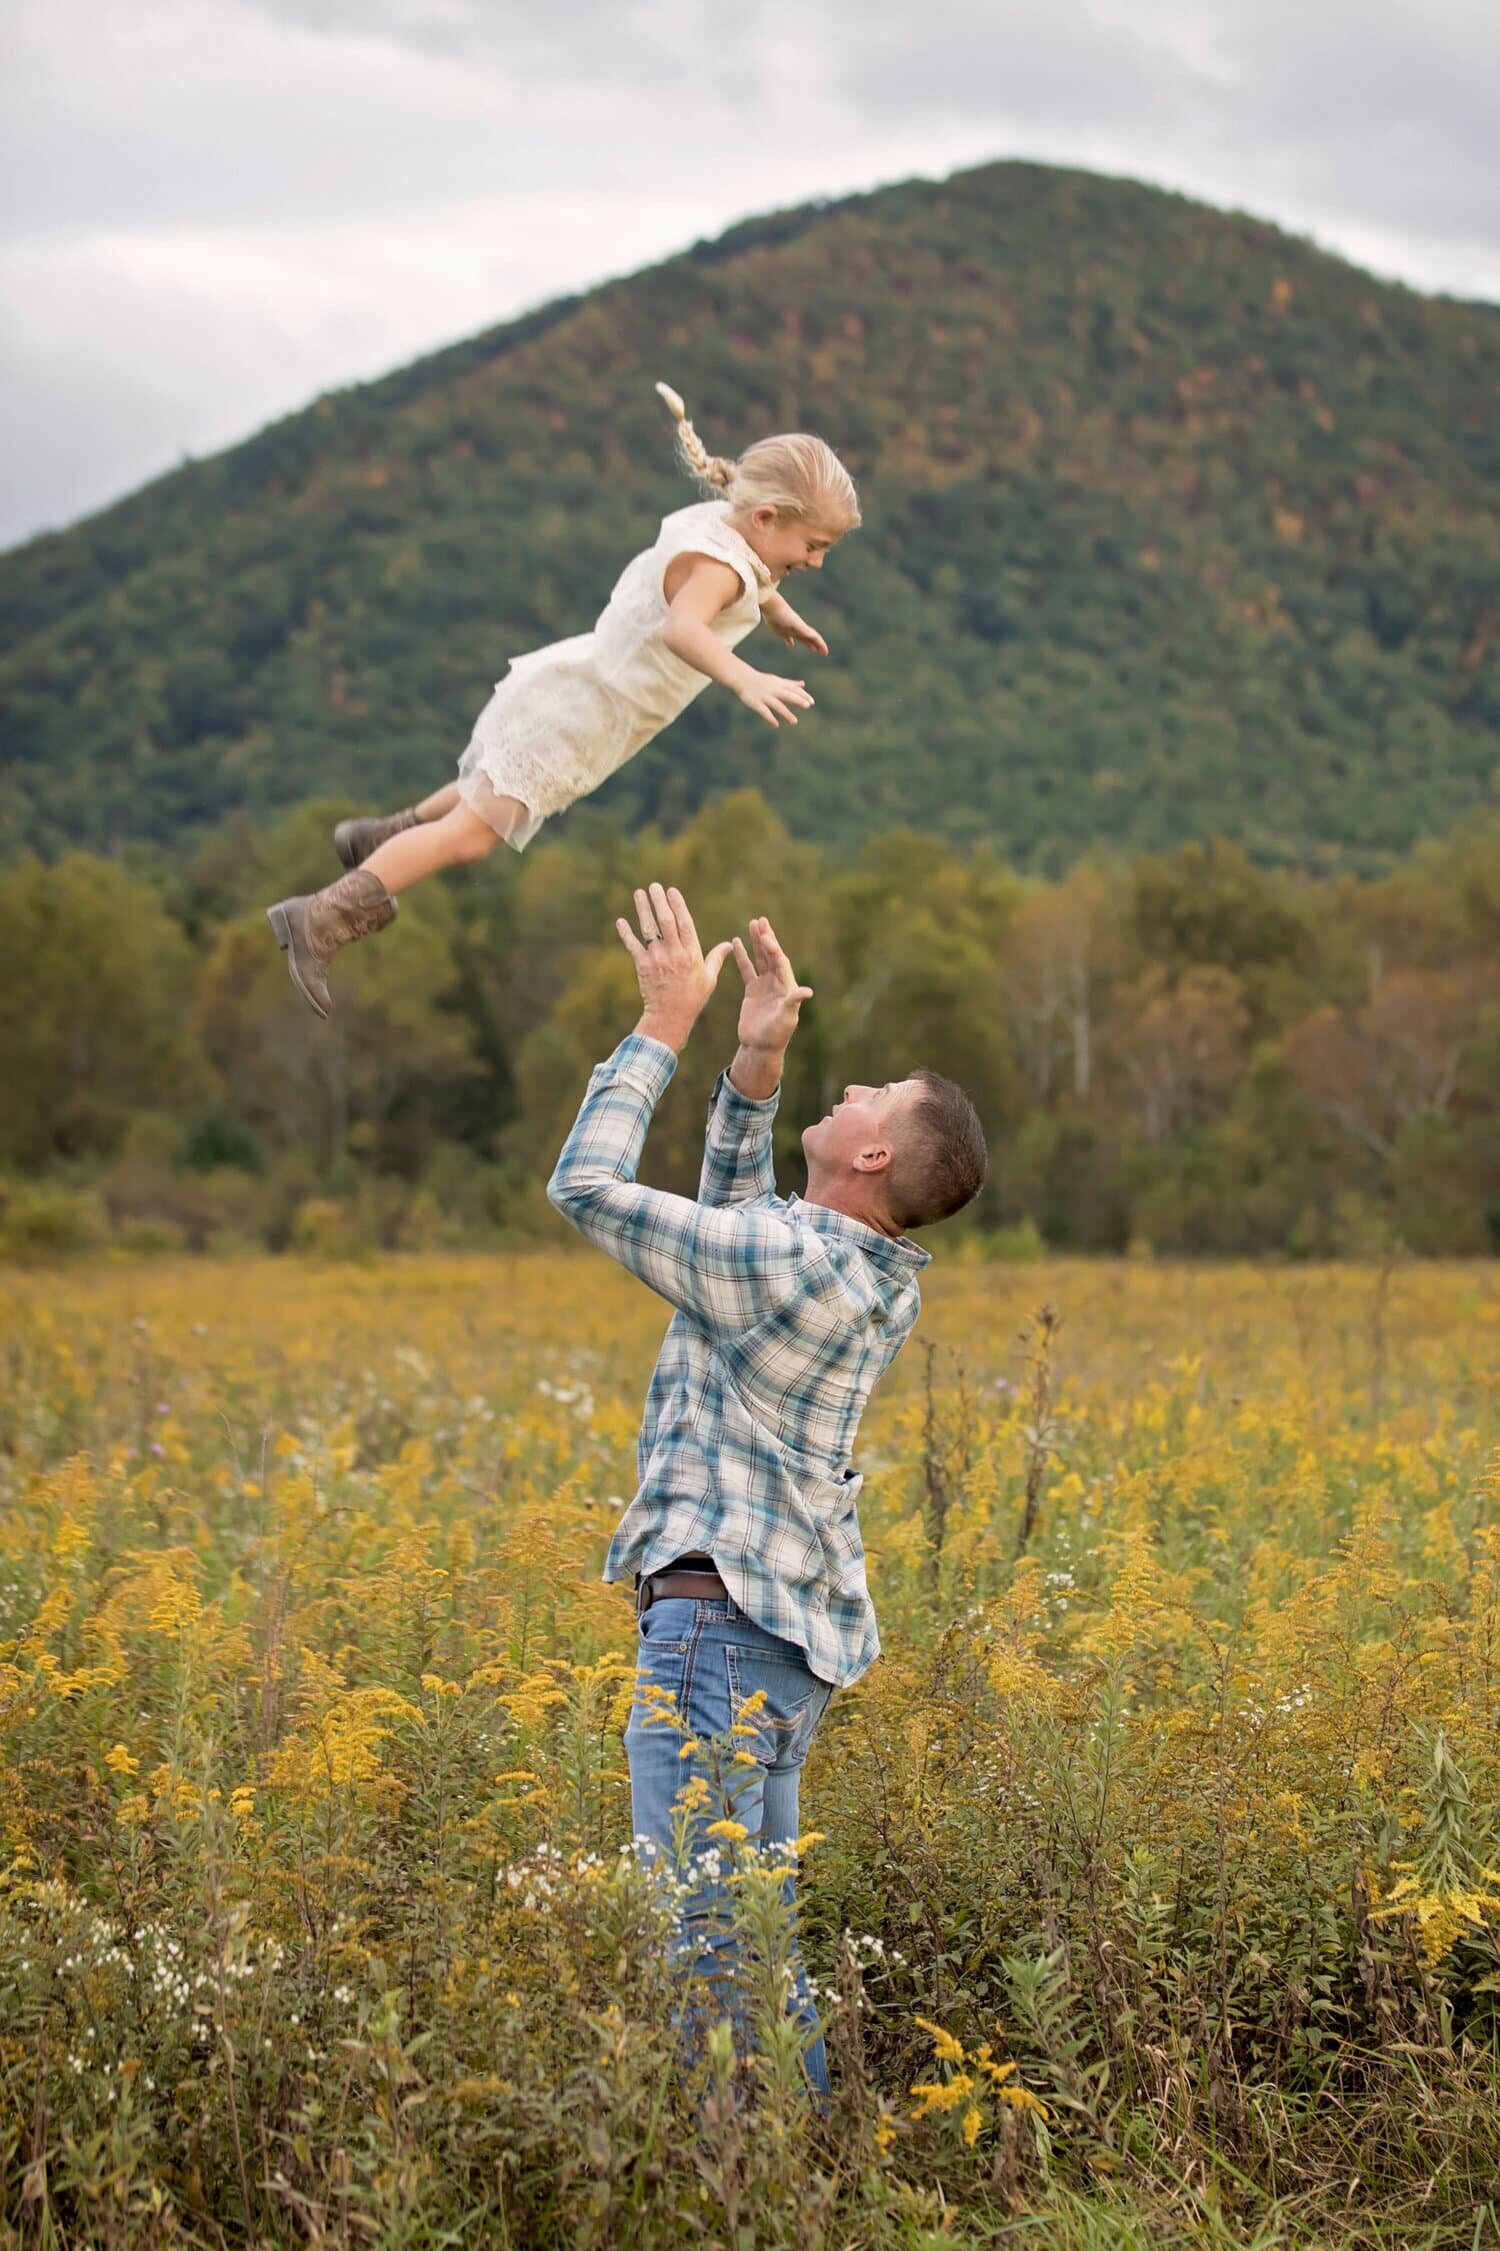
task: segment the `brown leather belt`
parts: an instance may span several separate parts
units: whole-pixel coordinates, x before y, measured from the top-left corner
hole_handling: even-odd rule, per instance
[[[656,1600],[675,1598],[722,1601],[728,1600],[728,1590],[716,1569],[706,1566],[702,1568],[669,1568],[649,1575],[637,1583],[637,1610],[640,1615]]]

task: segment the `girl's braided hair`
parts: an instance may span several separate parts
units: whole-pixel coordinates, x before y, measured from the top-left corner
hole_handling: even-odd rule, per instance
[[[841,532],[858,526],[861,514],[853,481],[833,450],[822,440],[807,433],[785,433],[758,441],[736,460],[710,455],[688,417],[682,397],[660,381],[655,387],[676,422],[679,455],[685,468],[707,492],[724,496],[736,510],[771,505],[782,516],[816,523],[820,528]]]

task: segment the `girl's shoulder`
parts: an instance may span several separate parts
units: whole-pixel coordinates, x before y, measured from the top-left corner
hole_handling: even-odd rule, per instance
[[[729,507],[725,501],[706,500],[688,504],[667,514],[662,520],[658,535],[658,544],[678,544],[696,534],[715,536],[721,531],[738,540],[738,536],[729,522]]]
[[[731,522],[728,503],[710,500],[688,505],[667,515],[662,521],[655,550],[662,558],[697,550],[728,562],[739,574],[748,591],[760,594],[771,588],[771,572]]]

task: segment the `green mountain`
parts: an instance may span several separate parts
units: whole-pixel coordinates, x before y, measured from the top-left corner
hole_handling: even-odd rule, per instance
[[[599,795],[620,819],[678,824],[707,797],[752,782],[800,833],[837,848],[899,823],[992,842],[1014,863],[1056,869],[1099,840],[1150,849],[1216,830],[1268,860],[1374,869],[1475,805],[1500,764],[1500,317],[1384,284],[1265,223],[1128,183],[1030,165],[1003,164],[773,216],[318,404],[214,459],[186,466],[94,518],[0,558],[0,849],[179,844],[239,809],[258,819],[317,792],[384,806],[442,781],[509,654],[586,626],[663,511],[687,499],[652,380],[674,382],[717,451],[789,425],[817,428],[841,450],[861,484],[866,524],[800,592],[834,648],[808,722],[777,734],[715,690]],[[761,661],[792,667],[767,639]]]

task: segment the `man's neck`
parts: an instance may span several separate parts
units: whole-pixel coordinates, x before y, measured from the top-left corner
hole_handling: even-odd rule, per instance
[[[862,1193],[857,1181],[827,1182],[810,1172],[804,1202],[832,1210],[856,1220],[893,1240],[900,1240],[901,1230],[894,1225],[882,1199],[875,1195]]]

